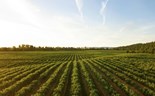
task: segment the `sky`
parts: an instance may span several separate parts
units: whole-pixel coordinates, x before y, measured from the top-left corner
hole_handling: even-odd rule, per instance
[[[36,46],[51,46],[58,47],[56,46],[65,47],[112,47],[128,45],[136,43],[141,43],[155,41],[155,0],[0,0],[0,47],[6,47],[17,46],[20,44],[30,44]]]

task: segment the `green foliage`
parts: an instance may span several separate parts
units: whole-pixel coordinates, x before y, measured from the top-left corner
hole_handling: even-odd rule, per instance
[[[143,43],[135,44],[127,46],[119,47],[118,47],[114,49],[121,50],[128,50],[125,52],[130,53],[150,53],[154,54],[155,52],[155,42],[150,42],[148,43]]]

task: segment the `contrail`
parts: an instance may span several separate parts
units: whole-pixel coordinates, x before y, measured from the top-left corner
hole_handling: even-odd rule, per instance
[[[79,13],[81,17],[82,20],[83,18],[83,14],[82,10],[83,6],[83,0],[75,0],[76,5],[78,9]]]
[[[101,15],[103,20],[103,24],[105,24],[106,18],[105,14],[105,10],[107,6],[107,4],[109,0],[103,0],[101,4],[102,4],[101,7],[100,11],[100,15]]]

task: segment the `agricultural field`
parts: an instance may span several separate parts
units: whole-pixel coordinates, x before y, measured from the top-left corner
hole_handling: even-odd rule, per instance
[[[155,96],[155,55],[144,53],[126,53],[122,51],[113,51],[87,50],[82,51],[45,51],[13,52],[0,52],[0,96]]]

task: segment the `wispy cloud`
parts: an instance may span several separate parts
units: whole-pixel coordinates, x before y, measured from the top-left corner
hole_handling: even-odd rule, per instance
[[[101,15],[103,20],[103,24],[105,24],[106,19],[105,10],[107,6],[107,4],[109,0],[103,0],[101,4],[102,4],[101,7],[100,11],[100,15]]]
[[[120,28],[120,33],[124,33],[130,30],[131,32],[131,29],[136,29],[134,28],[137,27],[134,22],[129,22],[125,24]],[[133,31],[134,30],[132,30],[132,31]]]
[[[79,13],[81,17],[82,20],[83,18],[83,14],[82,10],[83,6],[83,0],[75,0],[76,5],[78,9]]]

